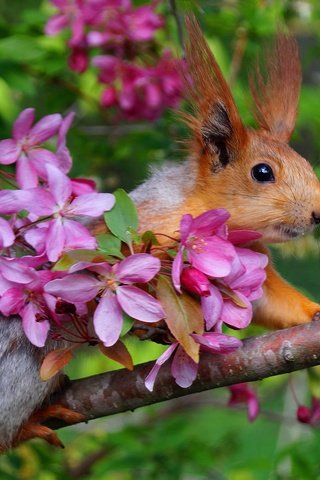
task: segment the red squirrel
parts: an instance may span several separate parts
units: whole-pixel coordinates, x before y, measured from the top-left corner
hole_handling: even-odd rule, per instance
[[[288,146],[288,142],[294,128],[301,80],[300,66],[296,42],[282,35],[277,38],[274,49],[267,61],[267,81],[257,71],[256,82],[251,84],[259,129],[247,129],[242,122],[229,87],[195,20],[191,18],[186,22],[189,38],[186,49],[187,67],[190,78],[188,94],[194,109],[194,115],[185,114],[185,120],[192,130],[192,138],[189,142],[190,157],[182,164],[167,164],[153,173],[147,181],[130,194],[138,207],[141,231],[149,229],[176,236],[181,216],[186,213],[196,216],[209,209],[223,207],[231,213],[229,228],[256,230],[262,234],[261,241],[252,244],[252,249],[269,254],[265,244],[290,240],[311,231],[320,221],[320,184],[309,163]],[[57,347],[57,343],[49,340],[45,349],[39,349],[30,344],[23,334],[20,319],[4,319],[0,320],[0,387],[2,394],[0,410],[0,452],[21,441],[38,435],[57,444],[54,433],[38,423],[46,416],[45,411],[33,414],[58,385],[60,374],[46,382],[40,382],[39,371],[41,362],[47,352]],[[320,312],[320,305],[311,301],[283,280],[269,261],[263,297],[254,303],[254,322],[269,328],[283,328],[311,321]],[[68,418],[68,413],[53,406],[48,414]],[[70,421],[76,421],[76,414],[70,414]]]

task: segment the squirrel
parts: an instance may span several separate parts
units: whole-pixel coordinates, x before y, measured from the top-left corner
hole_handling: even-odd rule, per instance
[[[251,249],[271,255],[264,244],[287,241],[311,231],[320,221],[320,184],[309,163],[287,145],[295,125],[301,80],[300,65],[296,41],[283,35],[278,36],[266,62],[267,78],[263,77],[258,68],[251,86],[259,129],[247,129],[242,122],[230,89],[195,19],[191,16],[187,20],[188,40],[186,48],[188,95],[194,110],[194,115],[184,113],[184,119],[191,129],[193,135],[188,144],[190,153],[189,158],[181,164],[167,164],[154,172],[148,180],[132,192],[131,196],[138,208],[141,231],[152,230],[174,236],[178,229],[181,216],[186,213],[196,216],[210,209],[223,207],[230,212],[229,228],[257,230],[262,239],[251,244]],[[58,386],[62,374],[42,383],[39,377],[40,364],[46,353],[58,347],[57,343],[50,339],[44,349],[39,349],[30,344],[25,337],[19,319],[1,319],[0,323],[0,388],[3,393],[0,410],[0,451],[31,437],[40,436],[55,443],[56,439],[52,431],[39,423],[45,415],[35,413],[35,422],[32,415]],[[254,302],[254,322],[269,328],[284,328],[311,321],[319,316],[320,305],[310,300],[290,285],[275,271],[270,258],[262,298]],[[67,416],[67,412],[57,412],[51,407],[55,416]]]

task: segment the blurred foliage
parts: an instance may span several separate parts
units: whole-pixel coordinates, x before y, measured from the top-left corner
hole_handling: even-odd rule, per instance
[[[285,376],[265,381],[261,388],[262,414],[254,424],[248,424],[244,411],[225,411],[226,392],[218,391],[187,399],[190,403],[181,400],[147,408],[132,414],[120,415],[62,431],[61,436],[67,447],[65,451],[58,451],[34,441],[0,458],[0,479],[45,480],[78,478],[112,480],[150,479],[163,480],[263,480],[320,479],[320,432],[295,422],[296,403],[291,399]],[[18,113],[25,107],[35,107],[39,118],[50,113],[76,111],[77,119],[68,136],[68,141],[75,163],[73,172],[75,176],[91,176],[97,179],[102,190],[113,190],[119,186],[129,190],[145,178],[150,163],[159,164],[166,159],[179,160],[186,154],[176,140],[183,140],[188,134],[185,126],[179,121],[175,112],[167,112],[164,117],[153,123],[119,123],[112,113],[99,108],[100,87],[91,71],[78,75],[68,69],[64,34],[48,38],[42,33],[46,20],[54,11],[47,1],[33,0],[0,0],[0,119],[1,139],[10,136],[11,126]],[[248,125],[254,125],[246,79],[263,45],[269,43],[277,28],[285,28],[296,36],[300,45],[305,82],[302,91],[298,121],[293,140],[294,147],[317,167],[320,159],[320,3],[316,0],[203,0],[199,2],[183,0],[177,2],[178,13],[195,12],[223,70],[229,79],[242,115]],[[320,301],[318,271],[319,257],[318,244],[309,240],[288,249],[295,255],[303,250],[310,253],[306,258],[285,257],[280,250],[275,251],[276,262],[285,276]],[[69,370],[70,377],[76,378],[115,368],[115,364],[89,348],[77,356]],[[167,29],[159,35],[163,44],[181,52],[175,20],[170,11],[169,3],[160,2],[159,9],[167,18]],[[137,341],[130,339],[135,362],[142,362],[157,357],[163,347],[145,344],[143,350]],[[295,386],[300,402],[306,401],[304,372],[295,377]]]

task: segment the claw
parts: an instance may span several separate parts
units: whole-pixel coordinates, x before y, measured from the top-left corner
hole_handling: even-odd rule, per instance
[[[25,441],[35,438],[40,438],[46,441],[50,444],[57,447],[64,448],[63,444],[56,433],[50,428],[40,424],[49,419],[54,418],[62,420],[67,423],[70,424],[78,423],[84,420],[84,416],[81,414],[60,405],[50,405],[35,412],[23,426],[14,440],[13,445],[14,447]],[[1,445],[0,447],[0,453],[1,451]]]

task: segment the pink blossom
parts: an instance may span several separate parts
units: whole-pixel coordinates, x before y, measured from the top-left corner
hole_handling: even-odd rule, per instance
[[[231,396],[228,404],[230,407],[238,405],[242,403],[246,404],[248,408],[248,417],[249,421],[254,421],[259,413],[259,402],[256,394],[254,390],[248,386],[248,384],[243,383],[239,384],[232,385],[228,387],[231,393]]]
[[[215,209],[204,213],[195,218],[189,214],[183,215],[180,225],[180,246],[172,266],[172,279],[175,287],[180,293],[181,289],[180,278],[183,266],[183,256],[185,255],[192,266],[204,274],[214,278],[219,278],[224,277],[230,273],[233,260],[236,256],[236,252],[232,244],[220,235],[221,229],[229,217],[229,213],[223,209]]]
[[[16,162],[16,176],[18,185],[22,188],[32,188],[37,186],[39,177],[46,180],[46,165],[49,164],[57,166],[66,173],[71,167],[70,157],[65,146],[65,136],[68,128],[64,128],[64,139],[60,133],[60,145],[64,144],[63,147],[64,152],[59,151],[59,144],[57,155],[46,149],[41,147],[42,144],[57,134],[65,122],[70,126],[70,115],[63,121],[60,114],[49,115],[44,117],[32,127],[34,120],[34,108],[28,108],[20,113],[13,126],[13,139],[8,139],[0,141],[0,163],[5,164],[11,164]]]
[[[171,373],[177,384],[183,388],[187,388],[191,386],[197,375],[198,369],[198,364],[193,361],[176,341],[158,358],[145,380],[145,386],[149,391],[153,391],[154,384],[157,376],[162,365],[174,354],[173,360],[171,366]],[[202,335],[196,334],[190,334],[197,344],[198,342],[202,351],[206,351],[210,353],[220,354],[229,353],[237,349],[242,345],[241,341],[234,337],[214,332],[207,332]]]
[[[7,290],[3,292],[0,301],[0,310],[5,316],[16,314],[20,315],[22,319],[22,325],[25,333],[30,342],[39,347],[43,347],[45,343],[50,326],[50,320],[55,313],[49,309],[52,304],[51,296],[43,291],[43,286],[57,275],[55,273],[47,270],[39,271],[29,268],[28,270],[30,281],[19,283],[17,277],[15,282]]]
[[[181,98],[183,88],[181,70],[183,66],[179,60],[174,59],[169,51],[166,51],[156,65],[144,67],[135,64],[110,55],[102,55],[98,56],[93,59],[93,64],[100,69],[99,78],[100,82],[105,83],[107,87],[102,94],[101,101],[104,106],[118,106],[121,110],[124,116],[130,119],[147,118],[145,119],[154,120],[160,116],[164,108],[168,107],[172,108],[177,106]]]
[[[236,247],[236,251],[237,255],[233,262],[230,274],[223,278],[222,283],[227,285],[241,301],[246,308],[244,308],[231,299],[224,300],[220,317],[222,321],[232,327],[239,328],[245,328],[251,322],[252,316],[252,306],[251,302],[261,297],[263,293],[262,289],[262,285],[266,278],[266,273],[264,269],[268,262],[268,256],[251,250],[247,248]]]
[[[320,422],[320,399],[315,397],[312,397],[312,401],[311,408],[308,407],[304,405],[300,405],[297,410],[297,418],[299,422],[308,424],[312,426],[319,426]]]
[[[100,14],[93,26],[93,30],[88,33],[87,39],[90,46],[104,46],[115,45],[119,47],[127,42],[146,42],[152,40],[155,34],[156,30],[162,27],[164,23],[163,18],[154,12],[155,5],[145,5],[138,7],[133,7],[130,1],[122,2],[122,9],[118,5],[114,7],[109,4],[105,4],[105,10],[101,9]]]
[[[198,365],[189,357],[178,343],[174,343],[167,348],[167,349],[157,360],[145,380],[145,386],[149,391],[153,391],[155,381],[161,367],[174,353],[174,357],[171,366],[171,373],[177,384],[183,388],[188,388],[192,384],[196,377],[198,369]]]
[[[137,283],[148,283],[158,272],[161,265],[159,259],[147,254],[134,254],[112,266],[104,262],[100,263],[81,262],[73,266],[70,270],[71,274],[62,279],[54,280],[46,285],[45,290],[50,293],[72,303],[77,301],[88,302],[99,295],[100,299],[93,317],[94,326],[96,333],[106,346],[111,346],[119,339],[123,322],[122,310],[133,318],[145,322],[155,322],[165,317],[164,312],[159,302],[151,295],[132,284]],[[90,272],[96,273],[98,277],[82,273],[73,273],[87,268]]]
[[[106,211],[112,208],[115,200],[113,195],[93,192],[79,195],[72,200],[72,184],[70,179],[55,166],[47,164],[47,174],[49,190],[40,189],[28,190],[24,191],[25,197],[25,208],[33,214],[43,216],[53,216],[53,219],[41,224],[35,233],[30,229],[26,235],[26,238],[39,254],[41,251],[38,244],[43,245],[49,260],[55,262],[64,250],[68,250],[81,248],[86,249],[94,249],[96,246],[96,240],[90,233],[87,228],[71,218],[81,216],[97,217],[102,215]],[[20,210],[18,203],[17,208]]]
[[[71,47],[72,46],[76,45],[82,40],[84,33],[84,28],[85,24],[81,4],[78,0],[51,0],[51,2],[59,11],[59,13],[50,18],[47,23],[45,27],[45,33],[48,35],[55,35],[65,28],[69,27],[71,28],[72,36],[69,43]]]
[[[68,59],[68,65],[70,69],[78,73],[82,73],[86,71],[88,67],[89,61],[88,49],[84,46],[85,47],[73,47],[71,51],[70,55]]]

